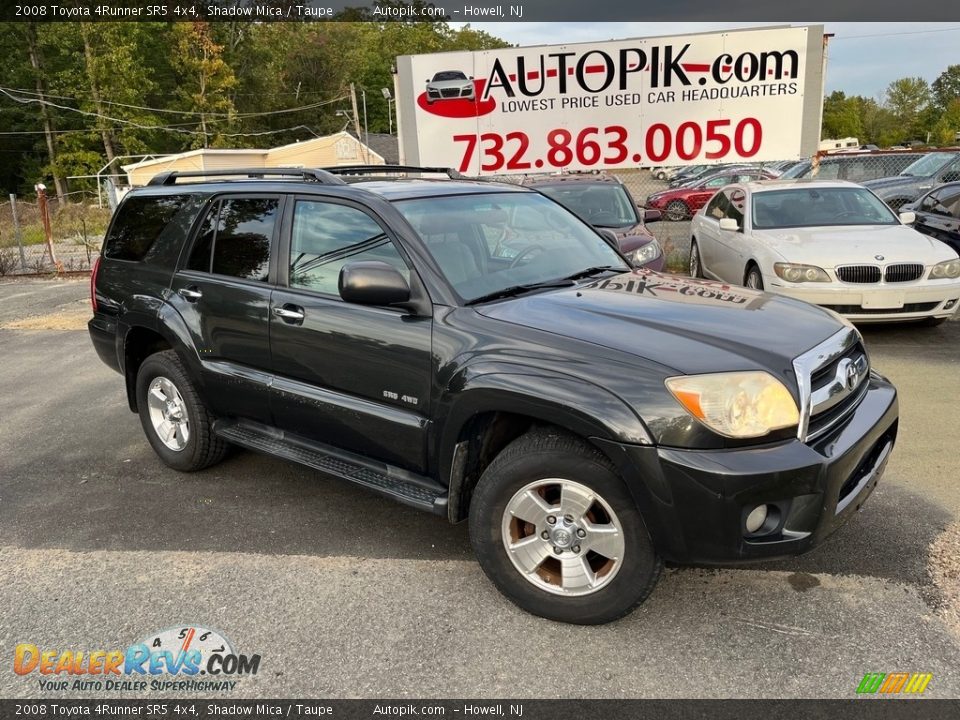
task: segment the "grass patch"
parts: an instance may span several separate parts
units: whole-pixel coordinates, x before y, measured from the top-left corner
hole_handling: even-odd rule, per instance
[[[66,243],[81,244],[85,241],[98,244],[105,232],[111,216],[111,211],[107,208],[92,207],[88,205],[67,203],[59,207],[53,207],[50,214],[52,235],[54,243]],[[18,202],[17,207],[21,241],[24,246],[43,244],[46,239],[38,207],[35,203]],[[0,247],[16,247],[16,237],[13,223],[12,210],[9,203],[0,204]]]

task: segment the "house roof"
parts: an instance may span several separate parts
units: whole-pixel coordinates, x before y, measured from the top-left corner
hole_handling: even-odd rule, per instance
[[[163,166],[180,159],[206,155],[210,156],[249,155],[268,155],[281,152],[296,147],[309,145],[319,141],[328,141],[339,136],[345,136],[357,141],[357,138],[350,133],[344,131],[330,135],[312,138],[301,141],[266,149],[257,148],[235,149],[204,148],[142,160],[122,167],[125,172],[133,171],[154,166]],[[398,150],[394,150],[393,160],[378,149],[374,142],[376,135],[370,134],[370,149],[375,154],[384,158],[385,162],[395,164],[398,159]],[[394,147],[396,148],[396,138],[393,138]],[[392,137],[385,134],[387,138]]]

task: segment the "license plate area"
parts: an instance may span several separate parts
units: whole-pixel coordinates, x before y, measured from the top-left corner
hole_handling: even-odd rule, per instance
[[[903,292],[879,292],[875,293],[863,293],[861,306],[865,309],[899,309],[904,306],[905,296]]]

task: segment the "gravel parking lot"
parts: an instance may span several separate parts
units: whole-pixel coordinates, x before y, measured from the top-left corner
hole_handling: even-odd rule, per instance
[[[670,568],[646,605],[620,623],[594,628],[564,626],[524,614],[497,593],[472,559],[465,525],[454,526],[281,460],[240,452],[208,471],[186,476],[164,467],[145,441],[137,418],[127,410],[121,379],[96,358],[84,328],[89,313],[87,281],[20,281],[0,283],[0,636],[7,658],[17,643],[89,650],[124,647],[160,629],[192,622],[219,629],[243,652],[262,655],[260,674],[241,680],[235,697],[851,697],[865,672],[931,672],[927,696],[960,698],[958,540],[960,457],[955,449],[956,401],[960,394],[960,320],[933,329],[898,326],[864,328],[873,364],[896,383],[901,393],[901,435],[886,475],[863,511],[822,547],[801,558],[746,568]],[[24,698],[58,696],[40,689],[36,677],[17,677],[8,661],[0,669],[0,696]]]

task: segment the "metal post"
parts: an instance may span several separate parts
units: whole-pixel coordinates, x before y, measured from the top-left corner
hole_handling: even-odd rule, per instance
[[[9,196],[11,204],[15,238],[18,246],[22,271],[26,272],[27,268],[25,252],[22,243],[21,232],[17,214],[16,201],[16,195],[12,193]]]
[[[362,89],[363,112],[364,122],[364,141],[365,147],[364,152],[367,164],[371,163],[369,152],[370,151],[369,144],[369,137],[367,119],[367,110],[365,89]]]
[[[56,267],[59,266],[53,245],[53,240],[45,185],[41,183],[35,186],[38,197],[38,206],[46,238],[46,242],[52,264]]]

